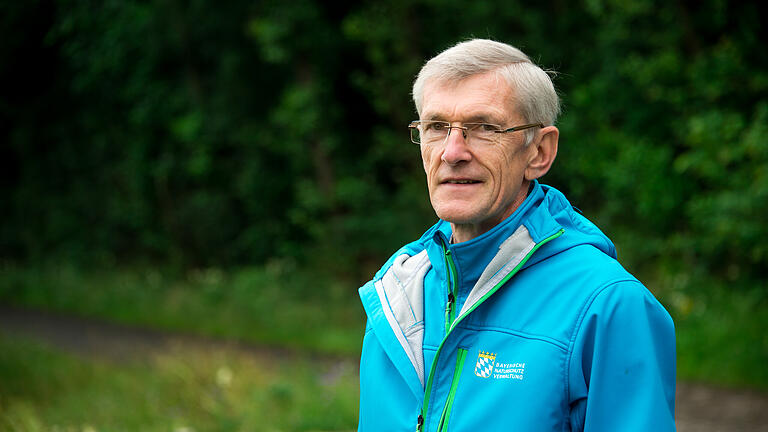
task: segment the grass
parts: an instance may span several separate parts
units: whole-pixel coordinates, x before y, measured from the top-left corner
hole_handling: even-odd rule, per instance
[[[357,381],[354,363],[321,361],[304,358],[258,358],[238,352],[228,352],[178,347],[146,358],[119,362],[89,359],[65,353],[29,340],[0,335],[0,431],[58,431],[62,432],[131,431],[195,432],[210,431],[354,431],[357,420]]]
[[[673,314],[676,326],[678,357],[678,376],[682,379],[713,383],[733,387],[745,387],[757,389],[768,390],[768,306],[762,293],[755,289],[735,293],[734,290],[717,287],[702,293],[697,297],[683,296],[681,307],[675,307]]]
[[[14,305],[102,319],[125,324],[200,334],[263,344],[292,347],[315,352],[352,355],[359,352],[364,328],[364,316],[356,291],[358,285],[325,276],[303,273],[288,264],[276,262],[267,267],[242,269],[226,272],[216,269],[194,270],[181,275],[152,268],[128,269],[123,268],[82,270],[66,265],[27,267],[6,264],[0,267],[0,302]]]
[[[321,274],[310,274],[287,263],[276,261],[265,267],[237,269],[225,272],[217,269],[198,270],[180,274],[149,268],[90,270],[85,271],[69,266],[26,267],[6,264],[0,268],[0,302],[148,327],[201,334],[262,344],[291,347],[307,351],[355,356],[359,353],[365,318],[356,293],[356,283]],[[644,279],[676,320],[678,375],[681,379],[731,386],[768,390],[768,298],[764,287],[725,285],[703,275],[692,275],[682,270]]]
[[[715,384],[728,387],[750,388],[764,391],[768,390],[768,292],[759,284],[732,283],[728,284],[707,276],[687,273],[670,274],[651,283],[651,288],[658,287],[654,292],[673,317],[675,324],[677,347],[677,370],[679,379]]]

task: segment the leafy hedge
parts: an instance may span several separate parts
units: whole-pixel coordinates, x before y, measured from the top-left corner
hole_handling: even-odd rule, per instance
[[[561,71],[556,83],[564,99],[560,155],[546,181],[565,191],[572,201],[616,239],[627,264],[642,271],[684,275],[701,274],[740,285],[764,284],[768,271],[768,143],[768,65],[758,5],[749,3],[613,0],[477,3],[425,0],[381,2],[262,1],[203,2],[73,1],[59,0],[9,4],[0,21],[6,30],[0,45],[1,202],[0,253],[9,260],[43,260],[57,257],[83,263],[150,259],[193,266],[263,263],[275,256],[291,257],[362,274],[433,221],[417,149],[408,142],[405,126],[415,115],[409,96],[411,81],[424,60],[459,40],[471,37],[490,37],[520,46],[542,65]]]

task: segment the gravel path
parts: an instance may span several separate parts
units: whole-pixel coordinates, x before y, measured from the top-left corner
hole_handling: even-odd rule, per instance
[[[98,321],[0,306],[0,331],[10,334],[34,337],[65,350],[88,356],[97,356],[119,361],[166,349],[170,346],[187,345],[209,349],[236,349],[259,356],[301,356],[306,354],[289,350],[219,340],[197,336],[173,334],[106,323]],[[677,426],[679,432],[768,432],[768,394],[753,391],[718,388],[710,385],[684,382],[677,382],[676,410]],[[327,360],[335,360],[329,356]]]

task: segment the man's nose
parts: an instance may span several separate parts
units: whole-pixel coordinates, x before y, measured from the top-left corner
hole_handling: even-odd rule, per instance
[[[461,162],[470,160],[472,156],[467,144],[467,134],[466,130],[460,127],[451,127],[451,128],[444,144],[443,153],[441,159],[452,166]]]

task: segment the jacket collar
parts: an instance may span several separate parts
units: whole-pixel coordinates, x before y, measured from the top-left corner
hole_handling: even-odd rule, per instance
[[[443,252],[443,245],[447,246],[451,251],[463,287],[471,289],[486,266],[491,261],[498,251],[501,244],[511,236],[521,225],[525,225],[534,241],[538,242],[558,231],[561,227],[542,204],[546,197],[545,190],[539,182],[534,180],[531,185],[530,192],[524,201],[510,216],[488,231],[477,237],[467,241],[455,244],[448,244],[452,234],[451,223],[441,220],[430,230],[426,234],[430,237],[426,243],[426,247],[430,260],[434,266],[442,269],[441,274],[445,272],[444,268],[445,260]]]

